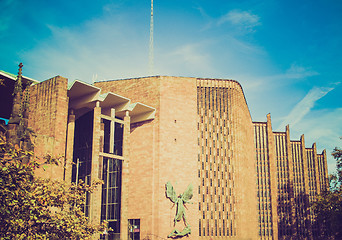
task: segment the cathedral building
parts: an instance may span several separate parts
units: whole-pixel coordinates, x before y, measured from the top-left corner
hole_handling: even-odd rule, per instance
[[[242,86],[235,80],[158,76],[96,82],[92,85],[77,80],[68,84],[68,79],[58,76],[51,79],[28,86],[30,94],[29,126],[36,132],[35,152],[38,156],[46,153],[65,156],[66,167],[50,167],[45,173],[37,171],[37,175],[73,182],[84,181],[89,184],[95,179],[102,179],[105,183],[87,197],[85,212],[93,222],[108,221],[112,231],[102,236],[103,239],[161,239],[186,237],[192,239],[312,239],[315,235],[314,214],[307,208],[317,195],[328,186],[326,153],[317,154],[315,143],[311,148],[305,148],[304,135],[297,141],[290,140],[289,127],[283,132],[273,132],[269,114],[266,122],[253,122],[246,101]]]

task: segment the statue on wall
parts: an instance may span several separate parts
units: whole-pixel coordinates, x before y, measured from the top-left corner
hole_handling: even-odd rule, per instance
[[[174,226],[175,224],[183,219],[184,220],[185,228],[181,231],[179,231],[175,229],[167,236],[170,238],[176,238],[185,236],[191,233],[191,229],[190,226],[187,221],[185,213],[185,205],[183,204],[190,203],[190,200],[193,196],[193,187],[191,183],[187,188],[184,193],[177,196],[175,191],[171,183],[167,181],[166,186],[166,197],[170,199],[176,206],[176,214],[174,218]]]

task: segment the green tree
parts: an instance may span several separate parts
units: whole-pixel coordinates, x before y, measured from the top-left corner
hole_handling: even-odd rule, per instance
[[[0,235],[0,239],[90,239],[94,234],[98,234],[104,231],[106,223],[95,225],[90,222],[82,210],[84,205],[86,192],[91,192],[101,182],[93,183],[91,187],[83,183],[73,184],[68,184],[63,181],[57,181],[49,179],[36,178],[34,174],[35,169],[41,167],[37,160],[33,157],[33,152],[25,150],[16,145],[14,146],[8,142],[3,132],[0,132]],[[48,165],[56,161],[48,155],[45,160]]]
[[[319,239],[342,239],[342,149],[337,147],[333,150],[332,154],[336,161],[336,173],[329,176],[330,189],[322,192],[317,198],[317,200],[313,203],[312,207],[316,214],[316,224],[318,228]]]

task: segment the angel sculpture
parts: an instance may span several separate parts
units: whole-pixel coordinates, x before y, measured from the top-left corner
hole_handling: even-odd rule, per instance
[[[192,184],[189,185],[183,194],[181,194],[177,197],[176,193],[171,183],[167,181],[166,186],[166,196],[177,206],[176,213],[174,220],[174,226],[175,224],[183,219],[185,224],[185,228],[181,232],[175,229],[167,236],[170,237],[181,237],[187,235],[191,233],[191,229],[186,219],[185,213],[185,209],[184,204],[186,203],[190,203],[190,200],[193,196],[193,188]]]

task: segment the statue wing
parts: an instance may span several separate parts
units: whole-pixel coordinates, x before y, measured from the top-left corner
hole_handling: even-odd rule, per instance
[[[166,186],[166,196],[174,203],[175,203],[177,199],[176,192],[175,192],[173,187],[171,183],[168,181],[165,186]]]
[[[184,201],[189,201],[193,196],[193,187],[191,183],[189,185],[183,194],[182,197]]]

